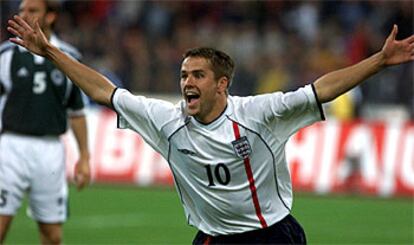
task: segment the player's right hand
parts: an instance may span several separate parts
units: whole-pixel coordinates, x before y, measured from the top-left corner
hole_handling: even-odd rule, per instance
[[[17,36],[9,39],[12,42],[24,47],[30,51],[41,56],[45,56],[47,48],[50,44],[47,39],[45,35],[41,29],[39,24],[37,20],[29,20],[30,24],[18,15],[14,15],[13,18],[8,21],[8,25],[7,30],[15,36]]]
[[[78,190],[82,190],[84,188],[89,185],[91,177],[91,173],[90,169],[89,160],[87,159],[80,158],[78,163],[76,163],[74,171],[74,179],[76,186]]]

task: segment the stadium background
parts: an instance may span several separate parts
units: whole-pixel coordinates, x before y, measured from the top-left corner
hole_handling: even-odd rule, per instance
[[[137,93],[174,100],[178,99],[181,54],[188,48],[200,45],[211,46],[224,50],[234,57],[237,63],[235,80],[230,91],[235,95],[247,95],[279,90],[288,91],[308,83],[324,73],[356,62],[380,49],[393,24],[399,24],[398,38],[406,37],[413,33],[413,1],[143,1],[62,1],[63,10],[56,28],[62,38],[78,47],[84,56],[83,61],[105,74],[115,83]],[[414,93],[413,64],[407,64],[381,72],[344,96],[325,106],[328,122],[303,130],[292,139],[291,163],[296,192],[293,212],[304,225],[311,244],[413,244],[414,148]],[[71,189],[71,218],[65,227],[65,243],[70,244],[138,244],[189,244],[195,231],[186,225],[180,203],[171,185],[172,180],[162,160],[149,150],[136,135],[115,129],[114,114],[92,103],[89,109],[90,144],[95,181],[91,188],[81,193]],[[37,243],[35,228],[21,211],[15,222],[7,243]],[[319,150],[311,147],[324,141],[336,143],[322,149],[322,155],[331,155],[339,148],[333,164],[321,169],[321,159],[316,159],[307,166],[317,167],[311,172],[304,166],[307,162],[293,152],[310,146],[312,157]],[[1,1],[1,40],[6,40],[5,22],[18,7],[19,1]],[[70,176],[76,155],[70,133],[65,137],[68,147],[68,172]],[[370,164],[361,173],[361,156],[376,159]],[[337,173],[334,177],[330,170],[337,165],[350,166]],[[374,145],[375,149],[351,146],[356,143]],[[360,158],[354,156],[355,151]]]

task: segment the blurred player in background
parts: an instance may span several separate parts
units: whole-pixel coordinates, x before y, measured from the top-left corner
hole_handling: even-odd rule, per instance
[[[40,29],[39,24],[34,21],[29,24],[16,15],[9,23],[8,31],[18,37],[9,40],[49,59],[76,83],[82,90],[94,100],[114,109],[119,115],[119,126],[132,129],[140,134],[151,146],[165,157],[170,165],[175,181],[189,224],[200,229],[194,240],[193,244],[306,244],[305,234],[300,224],[290,214],[292,206],[292,190],[290,176],[284,152],[285,145],[289,137],[301,128],[324,119],[321,104],[332,100],[356,86],[369,77],[388,66],[395,65],[414,60],[414,35],[398,42],[395,38],[398,30],[396,25],[386,40],[382,50],[355,65],[331,72],[321,77],[311,84],[292,92],[284,93],[279,92],[247,97],[228,96],[228,89],[232,80],[234,69],[234,62],[226,53],[210,48],[195,48],[186,52],[181,67],[181,91],[184,99],[176,105],[163,101],[134,95],[124,89],[117,88],[105,77],[86,66],[72,59],[49,42]]]
[[[24,48],[9,42],[4,42],[0,48],[0,83],[1,87],[0,104],[0,244],[4,241],[8,229],[14,216],[21,205],[24,194],[28,192],[30,209],[29,214],[38,223],[41,242],[45,244],[60,244],[62,240],[62,224],[67,218],[68,206],[68,192],[65,167],[65,152],[63,143],[59,137],[67,130],[68,118],[79,148],[80,158],[75,171],[75,180],[79,190],[87,185],[90,178],[89,155],[87,144],[87,132],[85,116],[83,110],[84,106],[80,90],[57,68],[48,60],[38,55],[34,55]],[[60,40],[53,34],[52,29],[58,14],[58,5],[56,1],[36,0],[22,0],[19,9],[19,16],[24,19],[37,19],[48,40],[63,51],[78,60],[80,56],[76,49]]]

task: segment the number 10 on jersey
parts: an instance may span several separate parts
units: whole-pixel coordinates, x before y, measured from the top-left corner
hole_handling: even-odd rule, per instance
[[[209,186],[216,186],[216,183],[223,185],[227,185],[230,182],[231,178],[230,172],[228,168],[225,164],[221,163],[220,163],[216,165],[211,165],[209,164],[205,166],[206,171],[209,183],[208,187]]]

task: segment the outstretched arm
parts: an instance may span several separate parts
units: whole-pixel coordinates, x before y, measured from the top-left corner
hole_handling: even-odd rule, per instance
[[[24,47],[32,52],[45,57],[52,61],[56,67],[57,67],[64,73],[82,90],[93,100],[100,104],[111,106],[111,96],[115,88],[115,87],[107,78],[90,68],[82,64],[64,53],[50,43],[45,36],[36,20],[30,25],[19,16],[15,15],[13,19],[9,20],[7,30],[18,38],[10,38],[10,41]]]
[[[414,60],[414,35],[399,41],[395,39],[398,29],[395,24],[392,31],[386,40],[382,50],[366,59],[354,65],[335,71],[329,73],[316,80],[314,84],[315,86],[316,92],[321,103],[328,102],[332,100],[356,86],[371,76],[388,66],[400,64]]]

